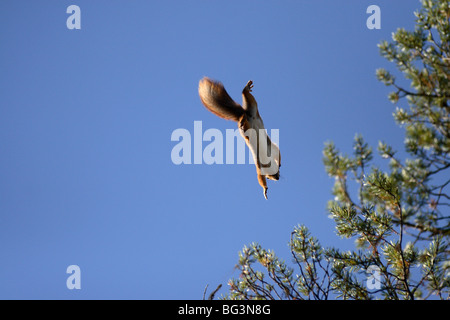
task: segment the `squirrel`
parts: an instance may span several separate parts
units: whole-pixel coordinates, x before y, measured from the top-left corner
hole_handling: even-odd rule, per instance
[[[267,134],[263,121],[258,111],[257,103],[254,97],[251,93],[253,86],[253,80],[248,81],[242,92],[242,106],[237,103],[229,96],[222,83],[213,80],[205,76],[199,83],[199,95],[202,103],[212,113],[224,119],[231,120],[237,122],[240,134],[244,139],[252,154],[256,168],[258,181],[263,190],[264,197],[268,200],[267,193],[268,189],[266,179],[275,180],[279,180],[281,163],[281,156],[278,146],[272,142]]]

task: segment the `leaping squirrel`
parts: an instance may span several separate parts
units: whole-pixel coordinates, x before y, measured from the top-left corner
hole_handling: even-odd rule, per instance
[[[263,189],[264,196],[267,200],[267,185],[266,178],[273,180],[279,180],[279,168],[281,165],[281,157],[279,149],[277,145],[271,141],[265,129],[263,122],[258,111],[257,103],[251,92],[253,87],[253,83],[250,79],[242,91],[242,106],[235,102],[229,95],[221,83],[205,77],[199,83],[199,95],[202,102],[209,111],[222,118],[235,121],[238,123],[239,132],[244,139],[252,154],[255,164],[259,183]]]

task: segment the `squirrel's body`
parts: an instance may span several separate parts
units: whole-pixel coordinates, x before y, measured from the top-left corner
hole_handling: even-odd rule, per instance
[[[222,84],[205,77],[199,82],[199,94],[202,102],[209,111],[224,119],[236,121],[240,132],[251,152],[256,166],[258,181],[261,186],[264,190],[264,195],[267,200],[267,188],[266,178],[273,180],[279,180],[279,168],[281,165],[281,158],[278,146],[271,141],[265,129],[263,121],[258,111],[257,103],[251,92],[253,85],[252,81],[249,81],[242,91],[243,101],[242,106],[235,102],[228,94]]]

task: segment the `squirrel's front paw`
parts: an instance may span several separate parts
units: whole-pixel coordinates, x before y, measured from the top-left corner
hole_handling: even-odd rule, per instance
[[[247,88],[249,92],[251,92],[253,87],[253,81],[251,80],[249,80],[246,86],[246,88]]]

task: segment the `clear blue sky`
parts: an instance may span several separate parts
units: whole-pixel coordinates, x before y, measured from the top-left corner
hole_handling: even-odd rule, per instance
[[[376,80],[374,71],[380,67],[395,68],[379,56],[377,45],[399,27],[413,28],[413,11],[421,6],[417,0],[333,1],[85,1],[3,1],[0,7],[0,299],[201,299],[206,285],[213,289],[220,283],[224,285],[219,294],[228,291],[227,281],[239,273],[233,269],[243,245],[256,241],[287,261],[291,261],[287,244],[294,225],[305,224],[324,246],[352,247],[352,241],[340,240],[335,234],[333,221],[327,217],[326,202],[331,199],[332,180],[326,175],[322,162],[323,143],[332,139],[342,151],[350,153],[355,133],[361,133],[375,149],[379,140],[385,140],[400,149],[404,134],[392,120],[393,105],[386,98],[390,90]],[[281,181],[269,183],[269,201],[264,200],[253,165],[174,165],[171,160],[171,133],[179,127],[193,132],[194,121],[201,120],[204,128],[235,129],[237,124],[216,117],[203,107],[198,96],[198,82],[205,75],[222,81],[232,97],[241,102],[240,92],[248,80],[254,80],[254,93],[267,128],[279,129],[282,158]],[[67,7],[72,4],[81,7],[81,30],[70,30],[66,27]],[[367,7],[372,4],[381,7],[381,30],[370,30],[366,27]],[[81,290],[68,290],[66,268],[73,263],[81,268]]]

